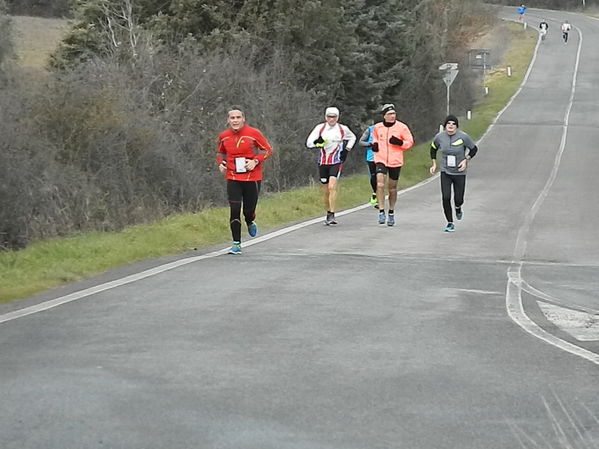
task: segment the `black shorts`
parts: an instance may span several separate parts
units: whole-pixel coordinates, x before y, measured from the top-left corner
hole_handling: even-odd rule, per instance
[[[376,173],[381,173],[385,175],[388,174],[389,178],[396,181],[399,179],[401,168],[401,166],[397,167],[388,167],[381,163],[377,163],[376,166]]]
[[[320,181],[323,185],[329,183],[329,177],[337,177],[339,173],[340,167],[341,164],[333,164],[331,165],[319,165],[319,173]]]
[[[229,202],[237,202],[235,203],[247,202],[251,203],[256,202],[260,191],[261,181],[245,181],[227,180],[227,196]]]

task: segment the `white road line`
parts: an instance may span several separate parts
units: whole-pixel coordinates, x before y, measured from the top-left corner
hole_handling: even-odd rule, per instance
[[[570,96],[563,122],[561,139],[559,148],[555,158],[553,167],[547,182],[534,203],[518,233],[514,253],[514,259],[508,270],[508,278],[506,292],[506,307],[508,314],[512,320],[528,333],[560,349],[583,358],[599,365],[599,354],[587,350],[548,333],[530,319],[524,310],[522,299],[523,281],[521,274],[523,259],[527,245],[527,240],[532,222],[555,181],[565,147],[568,131],[570,114],[576,90],[576,84],[583,39],[582,31],[575,26],[579,34],[579,41],[572,81]],[[520,92],[523,85],[527,82],[536,58],[539,45],[537,40],[535,54],[521,86],[516,95]]]
[[[511,298],[506,303],[508,313],[511,318],[528,333],[558,348],[590,361],[595,364],[599,364],[599,355],[564,340],[558,338],[544,330],[530,319],[526,314],[523,308],[520,285],[521,275],[520,277],[521,263],[516,268],[508,273],[509,280],[507,286],[506,299]]]
[[[473,293],[479,295],[498,295],[502,293],[503,292],[497,291],[493,291],[474,289],[457,289],[457,291],[459,291],[467,293]]]
[[[522,290],[546,302],[565,307],[590,314],[599,314],[598,310],[585,307],[581,306],[574,306],[570,304],[565,303],[559,299],[545,293],[531,286],[525,281],[521,280],[520,286]]]
[[[228,248],[202,255],[185,258],[121,278],[63,296],[31,306],[4,314],[0,315],[0,323],[2,323],[40,312],[99,293],[134,282],[192,263],[226,254],[228,250]],[[320,223],[324,220],[319,217],[278,230],[250,240],[244,243],[244,247],[251,246],[289,233],[314,224]],[[362,205],[337,213],[336,216],[343,216],[372,206],[368,203]],[[402,195],[430,182],[435,178],[433,177],[425,180],[409,188],[399,191],[397,195]]]

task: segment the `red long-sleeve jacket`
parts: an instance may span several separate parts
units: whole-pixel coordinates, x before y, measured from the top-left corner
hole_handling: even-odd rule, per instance
[[[259,130],[244,124],[238,131],[234,131],[230,128],[221,133],[218,137],[217,162],[219,165],[222,161],[226,161],[226,179],[230,180],[245,181],[261,181],[263,176],[262,171],[262,165],[265,160],[272,155],[272,148],[270,144]],[[241,157],[260,161],[254,170],[243,173],[237,173],[235,170],[235,158]]]

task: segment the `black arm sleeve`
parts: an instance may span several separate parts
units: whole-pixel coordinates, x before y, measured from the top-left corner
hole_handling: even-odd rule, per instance
[[[436,160],[437,150],[437,148],[436,148],[431,145],[430,150],[430,154],[431,160]]]
[[[478,150],[478,147],[475,145],[473,148],[469,149],[469,151],[468,155],[472,158],[475,156]]]

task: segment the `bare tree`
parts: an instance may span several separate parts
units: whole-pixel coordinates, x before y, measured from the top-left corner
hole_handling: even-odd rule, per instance
[[[122,0],[118,3],[110,0],[100,0],[99,5],[103,13],[103,17],[101,23],[108,38],[107,40],[111,45],[113,51],[117,53],[123,50],[123,46],[126,46],[128,54],[135,58],[138,56],[140,39],[142,35],[142,29],[138,24],[134,13],[132,0]]]

